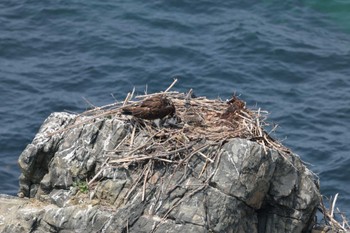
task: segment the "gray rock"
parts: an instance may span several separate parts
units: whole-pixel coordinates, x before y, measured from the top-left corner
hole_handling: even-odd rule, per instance
[[[303,164],[298,156],[267,149],[267,154],[260,144],[244,139],[234,138],[226,142],[221,149],[214,147],[207,148],[204,154],[217,153],[214,163],[207,162],[202,156],[194,154],[186,166],[178,167],[159,162],[145,182],[141,172],[151,164],[146,161],[128,164],[124,167],[102,166],[111,153],[132,130],[131,125],[115,118],[100,118],[84,117],[63,113],[53,113],[44,123],[30,145],[24,150],[19,159],[21,170],[19,193],[26,198],[12,198],[0,195],[0,232],[160,232],[261,232],[306,232],[310,227],[320,200],[320,194],[313,174]],[[135,137],[135,146],[142,145],[147,139],[147,133],[139,132]],[[84,185],[94,177],[96,181],[89,185],[89,192],[85,194]],[[77,121],[84,122],[76,127],[69,127]],[[201,140],[199,146],[209,142]],[[115,153],[117,157],[124,153]],[[7,214],[10,208],[12,214]]]

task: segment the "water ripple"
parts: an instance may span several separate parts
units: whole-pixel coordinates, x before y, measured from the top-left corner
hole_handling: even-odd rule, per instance
[[[344,204],[350,201],[348,184],[349,168],[350,82],[350,37],[347,31],[341,31],[334,11],[321,7],[330,4],[313,1],[243,1],[227,2],[199,1],[156,1],[152,2],[134,1],[116,3],[110,0],[101,2],[72,0],[46,1],[20,0],[16,2],[5,0],[0,2],[0,79],[1,149],[0,158],[4,165],[0,166],[0,178],[7,181],[0,185],[0,191],[8,193],[16,193],[18,170],[16,163],[19,154],[34,136],[43,120],[53,111],[84,111],[88,106],[83,97],[96,105],[109,104],[115,99],[122,100],[134,85],[141,94],[148,84],[148,92],[165,90],[174,76],[180,80],[174,90],[185,91],[193,87],[197,95],[225,99],[236,93],[246,100],[248,106],[270,110],[270,121],[281,125],[276,135],[304,159],[313,165],[312,169],[320,175],[324,194],[329,195],[339,191]],[[347,8],[347,3],[336,1],[337,6]],[[339,17],[343,17],[339,9]]]

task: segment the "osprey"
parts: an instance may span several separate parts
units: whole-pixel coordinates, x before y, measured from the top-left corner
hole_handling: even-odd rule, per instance
[[[173,103],[163,95],[155,95],[157,96],[150,97],[141,102],[142,103],[135,104],[131,106],[127,106],[122,108],[122,114],[129,115],[131,115],[137,118],[145,119],[150,120],[161,119],[168,115],[174,115],[175,113],[175,107]]]
[[[222,114],[221,114],[220,118],[223,119],[231,120],[237,118],[236,112],[237,113],[241,110],[245,109],[245,102],[244,102],[237,97],[238,96],[233,95],[231,99],[227,101],[228,107],[224,113]]]

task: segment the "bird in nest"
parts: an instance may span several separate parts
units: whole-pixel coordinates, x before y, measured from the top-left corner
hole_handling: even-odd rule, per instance
[[[245,109],[246,107],[246,106],[245,102],[238,98],[237,96],[233,95],[231,99],[227,101],[228,106],[226,110],[223,114],[221,114],[220,118],[225,120],[230,122],[228,124],[234,127],[237,127],[240,119],[240,117],[238,114],[240,111]]]
[[[137,118],[149,120],[152,120],[161,119],[169,115],[170,116],[174,116],[176,111],[175,108],[174,104],[167,98],[163,95],[158,95],[147,98],[140,103],[137,103],[133,105],[124,107],[121,109],[123,114],[127,115],[131,115]]]

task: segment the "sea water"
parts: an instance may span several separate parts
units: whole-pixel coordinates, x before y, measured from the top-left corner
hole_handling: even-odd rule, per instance
[[[17,162],[18,156],[31,141],[42,123],[49,114],[56,111],[82,112],[93,105],[98,106],[123,100],[128,92],[135,87],[138,94],[165,90],[175,78],[179,80],[173,90],[184,92],[192,88],[197,96],[226,99],[235,93],[245,100],[250,108],[259,108],[269,111],[269,121],[280,126],[273,135],[300,156],[311,170],[320,177],[322,194],[329,197],[339,193],[337,206],[350,215],[350,36],[350,2],[346,0],[320,1],[279,1],[275,0],[221,1],[112,1],[74,0],[44,1],[22,0],[15,1],[1,0],[0,5],[0,192],[16,195],[20,171]]]

